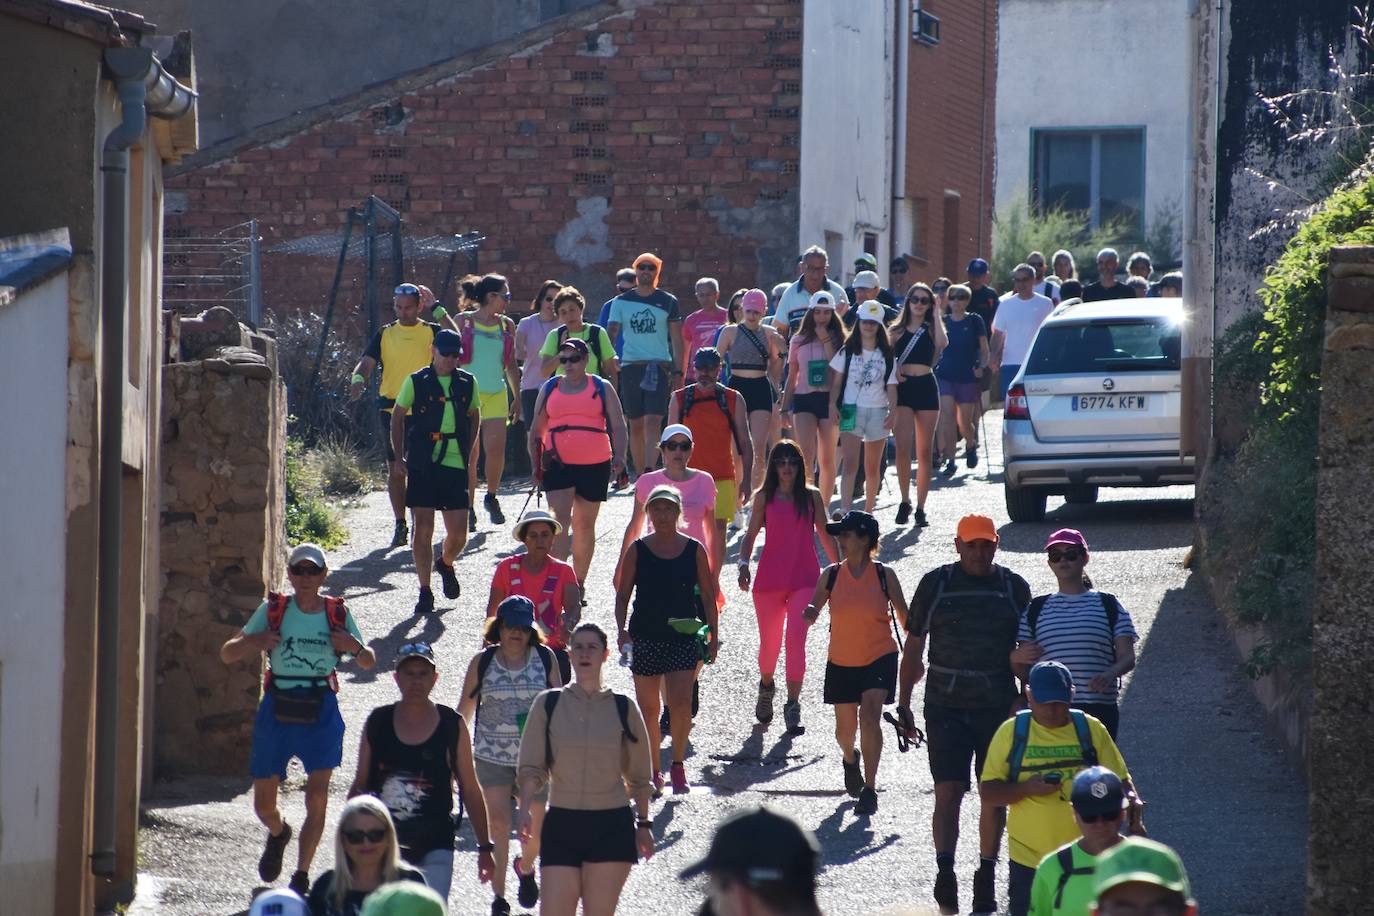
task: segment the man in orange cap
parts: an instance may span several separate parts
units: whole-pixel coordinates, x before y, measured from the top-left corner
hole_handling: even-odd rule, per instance
[[[941,913],[959,912],[958,885],[954,865],[961,801],[970,788],[970,764],[976,764],[975,779],[981,774],[991,739],[1011,711],[1018,695],[1010,662],[1021,614],[1032,596],[1026,580],[993,562],[1000,538],[992,518],[970,514],[959,521],[954,544],[960,561],[932,570],[920,580],[910,607],[907,635],[899,674],[898,715],[914,736],[915,722],[909,706],[914,686],[928,672],[924,701],[925,728],[935,792],[933,835],[937,866],[934,896]],[[980,864],[973,877],[972,913],[995,913],[995,867],[1005,821],[1005,808],[984,805],[979,813]],[[929,641],[929,666],[921,661]]]

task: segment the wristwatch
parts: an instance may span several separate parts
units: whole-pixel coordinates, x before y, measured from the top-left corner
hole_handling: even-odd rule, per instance
[[[490,853],[494,852],[495,844],[491,842],[477,844],[477,851],[480,853]]]

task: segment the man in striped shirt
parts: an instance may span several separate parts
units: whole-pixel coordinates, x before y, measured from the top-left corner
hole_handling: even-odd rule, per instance
[[[1118,731],[1120,678],[1135,667],[1135,642],[1138,637],[1129,614],[1114,596],[1094,590],[1084,570],[1089,559],[1087,542],[1080,531],[1066,528],[1052,533],[1046,545],[1048,564],[1058,580],[1058,592],[1033,599],[1021,617],[1017,648],[1011,656],[1013,671],[1024,680],[1037,661],[1057,661],[1068,667],[1073,674],[1075,692],[1072,706],[1100,719],[1115,741]]]

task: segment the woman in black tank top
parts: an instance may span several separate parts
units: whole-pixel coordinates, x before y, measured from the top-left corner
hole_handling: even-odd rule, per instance
[[[896,449],[896,468],[901,500],[895,523],[903,526],[911,519],[910,482],[914,452],[917,468],[917,504],[915,510],[915,523],[919,528],[928,525],[924,509],[933,469],[932,444],[939,415],[939,392],[932,369],[947,343],[943,322],[935,320],[935,297],[930,287],[918,282],[909,287],[901,315],[888,329],[898,364],[897,407],[893,427]]]

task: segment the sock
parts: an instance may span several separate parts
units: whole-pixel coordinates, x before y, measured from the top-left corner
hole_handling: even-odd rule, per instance
[[[937,869],[941,871],[952,870],[955,862],[955,855],[951,852],[936,852],[936,859]]]
[[[986,869],[995,871],[997,862],[997,856],[990,857],[982,856],[980,854],[980,869]]]

